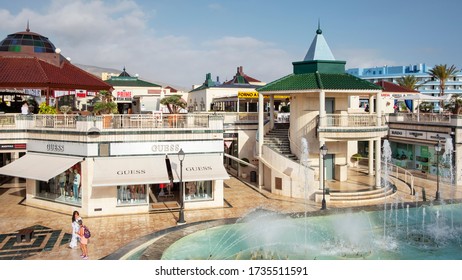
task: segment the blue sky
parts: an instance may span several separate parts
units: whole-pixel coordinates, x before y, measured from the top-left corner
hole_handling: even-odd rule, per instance
[[[336,59],[347,61],[346,68],[427,63],[430,67],[436,64],[455,64],[459,69],[462,65],[461,39],[459,30],[462,7],[462,1],[454,0],[429,1],[395,0],[378,1],[370,0],[333,0],[329,1],[295,0],[280,1],[266,0],[151,0],[104,1],[74,0],[9,1],[1,0],[0,11],[0,38],[4,38],[9,34],[25,30],[26,22],[30,21],[31,31],[48,37],[72,62],[122,70],[124,66],[131,75],[139,74],[141,78],[187,88],[204,81],[206,73],[211,73],[213,77],[219,76],[221,81],[231,79],[238,66],[243,66],[246,74],[268,83],[292,72],[292,62],[303,59],[315,34],[319,18],[323,33]]]

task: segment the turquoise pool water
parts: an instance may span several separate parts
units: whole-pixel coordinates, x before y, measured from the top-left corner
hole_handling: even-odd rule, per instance
[[[412,208],[407,207],[398,209],[397,205],[392,204],[380,211],[366,211],[309,217],[291,217],[268,211],[255,211],[234,224],[220,226],[196,232],[178,240],[164,251],[162,259],[196,260],[205,259],[233,260],[238,259],[290,259],[294,260],[313,259],[365,259],[404,260],[455,260],[462,259],[462,237],[461,233],[462,209],[460,204],[427,206]]]

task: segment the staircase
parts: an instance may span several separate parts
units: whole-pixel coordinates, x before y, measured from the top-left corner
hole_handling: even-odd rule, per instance
[[[264,144],[271,148],[283,156],[295,161],[299,161],[297,157],[291,153],[290,146],[290,141],[288,137],[289,123],[275,123],[273,129],[265,135],[264,140]]]

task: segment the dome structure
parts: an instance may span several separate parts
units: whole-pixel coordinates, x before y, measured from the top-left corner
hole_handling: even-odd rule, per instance
[[[36,33],[32,32],[31,33],[28,27],[25,32],[19,32],[10,34],[4,39],[0,43],[0,52],[12,52],[19,53],[23,52],[32,53],[55,53],[56,48],[50,40],[46,37]]]

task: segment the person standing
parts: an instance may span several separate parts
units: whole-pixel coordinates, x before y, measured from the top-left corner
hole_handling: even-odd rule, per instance
[[[76,247],[79,240],[79,235],[78,235],[80,228],[79,221],[81,221],[82,220],[80,216],[78,211],[74,211],[72,217],[72,234],[71,241],[69,245],[70,248],[72,249]]]
[[[24,102],[21,108],[21,113],[25,115],[27,115],[29,112],[29,107],[27,102]]]
[[[85,229],[82,220],[79,220],[78,222],[80,227],[78,235],[79,235],[80,239],[80,245],[82,252],[82,253],[81,257],[84,259],[88,259],[88,250],[87,246],[88,242],[88,238],[86,238],[84,233],[85,231]]]
[[[74,199],[77,200],[78,200],[79,196],[80,177],[80,175],[77,170],[78,169],[74,169],[73,172],[74,172],[73,189]]]

